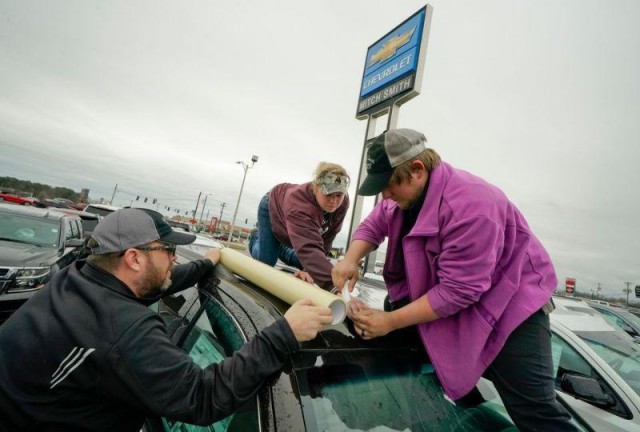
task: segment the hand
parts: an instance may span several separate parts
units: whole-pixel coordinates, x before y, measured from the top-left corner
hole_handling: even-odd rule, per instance
[[[352,319],[353,316],[358,313],[366,310],[370,308],[369,307],[366,303],[359,299],[352,297],[347,307],[347,313],[348,317]]]
[[[292,330],[298,342],[308,341],[315,338],[318,332],[326,325],[330,324],[332,320],[331,310],[326,307],[315,306],[311,300],[307,299],[303,299],[296,302],[292,305],[284,315]]]
[[[218,262],[219,262],[221,254],[220,253],[220,249],[216,248],[211,248],[205,252],[205,258],[206,258],[212,261],[215,266]]]
[[[311,277],[309,273],[303,270],[298,270],[300,271],[296,271],[293,275],[297,278],[309,283],[313,284],[314,282],[313,278]]]
[[[351,292],[360,276],[359,269],[357,263],[345,260],[341,260],[336,263],[332,270],[332,279],[335,287],[339,290],[343,289],[347,280],[349,283],[348,288]]]
[[[368,340],[385,335],[394,329],[389,318],[390,313],[370,308],[356,313],[355,312],[351,318],[354,323],[357,334],[364,339]]]

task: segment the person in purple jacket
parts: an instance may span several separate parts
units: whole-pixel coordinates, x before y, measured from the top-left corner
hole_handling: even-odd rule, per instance
[[[359,275],[358,262],[388,238],[387,256],[382,273],[389,293],[384,312],[355,301],[350,315],[357,333],[364,339],[372,339],[396,330],[415,326],[446,394],[465,406],[478,394],[475,386],[482,375],[493,382],[516,426],[521,430],[560,431],[575,430],[568,412],[556,401],[548,314],[553,308],[551,297],[558,282],[550,257],[519,211],[500,189],[471,174],[441,161],[438,153],[425,147],[426,139],[422,133],[409,129],[388,130],[376,138],[367,150],[367,176],[357,192],[361,195],[375,195],[381,193],[383,198],[356,230],[344,259],[335,265],[332,274],[335,287],[352,290]]]
[[[286,264],[299,269],[294,276],[311,283],[315,283],[327,290],[333,289],[331,273],[333,266],[327,257],[331,249],[333,241],[341,228],[349,205],[347,192],[350,180],[346,170],[336,163],[321,162],[317,167],[312,181],[301,184],[282,183],[275,186],[262,198],[258,210],[258,228],[250,238],[249,250],[252,257],[273,267],[279,258]]]

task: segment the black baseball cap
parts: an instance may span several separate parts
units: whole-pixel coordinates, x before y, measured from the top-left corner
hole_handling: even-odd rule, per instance
[[[393,173],[394,168],[403,163],[417,156],[425,150],[426,137],[420,132],[410,129],[392,129],[381,134],[373,140],[367,149],[367,159],[366,164],[367,172],[367,176],[358,189],[358,195],[369,196],[378,195],[387,185]]]

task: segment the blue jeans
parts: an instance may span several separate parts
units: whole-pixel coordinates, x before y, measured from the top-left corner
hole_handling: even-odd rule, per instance
[[[256,234],[250,238],[249,248],[250,253],[253,258],[271,266],[275,266],[278,258],[287,265],[300,269],[304,269],[293,249],[281,243],[274,235],[271,226],[269,208],[269,195],[267,194],[261,200],[258,209],[258,228]]]

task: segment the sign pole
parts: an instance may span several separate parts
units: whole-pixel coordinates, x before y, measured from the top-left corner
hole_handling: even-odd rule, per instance
[[[376,135],[376,122],[378,117],[387,115],[386,131],[397,128],[400,106],[419,94],[420,90],[433,8],[427,4],[369,47],[367,51],[356,112],[356,119],[368,121],[361,155],[360,168],[356,184],[358,189],[366,176],[366,158],[367,146]],[[353,234],[362,219],[362,213],[364,198],[357,195],[353,201],[353,210],[348,235],[348,243],[352,241]],[[377,249],[365,257],[365,272],[374,272],[377,254]],[[374,205],[378,203],[382,196],[376,195]]]

